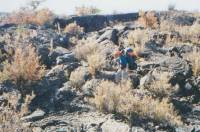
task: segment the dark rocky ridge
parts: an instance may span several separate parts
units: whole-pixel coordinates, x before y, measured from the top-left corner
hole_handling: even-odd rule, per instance
[[[83,16],[79,17],[77,16],[73,16],[69,18],[65,19],[61,18],[56,18],[53,23],[54,23],[54,25],[58,23],[60,24],[61,28],[63,28],[68,24],[75,22],[82,27],[84,27],[86,33],[87,32],[97,31],[106,27],[115,22],[124,22],[133,21],[137,20],[139,16],[138,13],[126,13],[128,14],[124,14],[108,15],[101,15]]]

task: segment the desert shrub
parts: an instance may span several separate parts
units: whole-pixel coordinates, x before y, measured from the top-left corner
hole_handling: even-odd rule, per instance
[[[200,35],[200,25],[199,23],[195,23],[191,26],[183,26],[177,25],[173,22],[165,20],[163,21],[161,21],[160,26],[160,31],[164,31],[169,33],[170,32],[176,32],[180,34],[180,38],[172,38],[175,40],[169,40],[169,37],[167,43],[173,42],[174,43],[181,42],[185,43],[189,42],[195,44],[199,44],[200,42],[199,33]]]
[[[77,68],[75,71],[71,72],[70,79],[71,82],[74,87],[80,89],[81,85],[83,85],[85,81],[86,70],[85,70],[81,68]]]
[[[131,83],[128,81],[123,83],[123,86],[127,86],[125,87],[121,87],[122,85],[118,85],[113,82],[109,81],[103,81],[105,80],[101,81],[99,85],[96,89],[96,91],[94,101],[95,104],[98,109],[105,112],[119,112],[121,107],[121,102],[119,102],[125,99],[128,99],[129,94],[131,94]]]
[[[66,33],[69,33],[73,35],[77,35],[84,32],[84,28],[79,26],[79,24],[78,26],[76,22],[73,23],[71,23],[67,25],[66,26],[64,29],[65,34]]]
[[[34,94],[30,95],[27,95],[24,102],[23,106],[22,106],[20,111],[19,111],[15,108],[17,108],[18,101],[20,98],[20,96],[18,94],[14,93],[4,93],[2,96],[7,100],[8,100],[7,104],[2,104],[2,109],[0,111],[0,127],[3,132],[16,132],[21,131],[26,132],[31,131],[31,128],[29,128],[23,125],[23,123],[21,119],[21,117],[29,112],[29,110],[28,108],[31,101],[34,97]]]
[[[133,46],[134,46],[134,49],[137,50],[143,50],[145,46],[145,43],[148,42],[149,38],[149,34],[148,34],[147,30],[145,30],[137,29],[133,31],[128,34],[128,43]]]
[[[21,131],[26,132],[30,131],[30,129],[25,127],[23,124],[24,123],[20,120],[21,116],[20,117],[19,113],[15,112],[15,111],[8,107],[4,107],[4,110],[1,110],[0,115],[0,127],[2,132],[17,132]]]
[[[159,97],[161,98],[172,95],[172,94],[176,92],[177,89],[170,84],[169,81],[169,77],[170,79],[169,73],[165,72],[163,73],[158,73],[157,77],[158,77],[157,79],[152,82],[151,83],[151,84],[147,86],[147,89],[155,95],[155,97]]]
[[[193,51],[187,54],[186,53],[186,57],[185,55],[186,59],[190,61],[192,65],[192,70],[194,75],[196,76],[200,74],[200,56],[199,58],[200,54],[200,50],[199,52],[195,47],[193,50]]]
[[[175,28],[175,27],[179,26],[174,23],[174,22],[166,20],[162,20],[164,21],[161,21],[159,27],[160,27],[160,31],[171,32],[176,31]]]
[[[38,25],[42,25],[51,20],[53,16],[53,13],[48,9],[43,9],[36,11],[34,14],[33,18],[29,20],[30,22],[28,23],[34,23]]]
[[[89,55],[95,52],[98,48],[97,42],[96,44],[95,41],[91,40],[80,40],[75,49],[75,54],[76,58],[81,59],[82,59],[86,60],[88,55]]]
[[[139,112],[138,112],[141,116],[145,117],[145,116],[153,119],[160,122],[169,124],[170,125],[181,125],[182,123],[180,115],[179,117],[178,115],[174,108],[172,102],[171,104],[167,98],[162,99],[161,101],[156,99],[152,99],[151,97],[144,97],[141,101],[141,103],[139,107]]]
[[[106,62],[105,55],[103,53],[96,51],[96,52],[87,56],[88,68],[89,72],[93,75],[95,75],[97,71],[99,71],[105,66]]]
[[[79,16],[92,15],[99,13],[100,11],[98,8],[94,7],[88,7],[82,6],[80,7],[76,7],[75,10],[75,14]]]
[[[27,24],[31,23],[39,25],[42,25],[51,20],[53,16],[53,13],[48,9],[43,9],[35,11],[26,9],[27,10],[20,10],[16,12],[13,12],[12,15],[8,16],[4,21],[4,23],[8,23],[23,24]]]
[[[97,109],[98,109],[105,112],[115,112],[123,114],[129,117],[134,117],[131,115],[138,115],[142,118],[150,118],[160,122],[169,124],[170,125],[178,125],[182,124],[181,117],[179,116],[178,115],[173,106],[169,101],[169,100],[165,98],[162,100],[155,99],[149,96],[145,96],[145,95],[141,96],[135,93],[131,88],[131,83],[128,81],[123,82],[120,84],[116,84],[110,81],[102,81],[96,89],[96,91],[94,99],[94,103]],[[135,119],[131,119],[129,120],[133,120]]]
[[[2,72],[0,72],[0,80],[3,81],[7,80],[11,80],[18,85],[19,84],[21,85],[25,83],[29,83],[35,81],[40,80],[43,76],[45,72],[45,70],[44,66],[40,64],[40,57],[38,57],[36,51],[35,53],[35,48],[30,45],[29,46],[22,48],[23,47],[18,47],[15,51],[15,53],[13,57],[11,62],[8,62],[4,64],[4,67]]]
[[[158,27],[158,18],[156,17],[156,13],[154,11],[150,11],[146,13],[144,11],[140,11],[139,14],[140,17],[139,18],[137,22],[141,25],[145,27],[143,28],[150,28],[154,29]]]
[[[177,30],[180,34],[184,42],[185,41],[189,41],[193,43],[194,44],[199,44],[200,42],[199,33],[200,35],[200,31],[199,27],[200,29],[200,24],[196,23],[191,26],[181,26],[178,28],[177,29]]]

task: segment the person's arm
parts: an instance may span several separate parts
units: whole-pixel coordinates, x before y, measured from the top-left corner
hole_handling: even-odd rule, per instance
[[[114,54],[114,57],[117,58],[121,55],[121,52],[120,51],[116,51]]]

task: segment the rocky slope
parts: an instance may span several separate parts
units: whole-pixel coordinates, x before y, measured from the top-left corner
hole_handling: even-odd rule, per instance
[[[36,48],[37,54],[41,57],[41,61],[46,67],[46,72],[44,77],[39,81],[30,86],[36,95],[31,102],[29,106],[30,112],[29,114],[21,118],[24,126],[32,128],[34,132],[47,131],[58,131],[91,132],[96,131],[101,132],[122,132],[165,131],[188,132],[196,132],[200,131],[200,75],[193,75],[192,63],[184,58],[187,54],[192,53],[195,47],[200,51],[200,45],[197,44],[176,42],[172,45],[167,44],[167,36],[179,36],[178,32],[165,32],[158,30],[148,30],[148,42],[146,42],[140,54],[141,59],[137,61],[139,68],[129,75],[132,85],[140,92],[145,93],[142,87],[150,83],[157,76],[156,71],[170,73],[170,85],[179,87],[179,91],[171,98],[172,102],[182,118],[184,125],[178,126],[170,126],[164,123],[158,123],[151,120],[145,121],[139,120],[131,125],[123,115],[100,112],[94,105],[89,102],[90,98],[94,96],[97,86],[100,80],[110,80],[114,82],[116,74],[115,61],[110,57],[119,44],[129,46],[127,39],[130,32],[140,29],[144,31],[144,27],[136,24],[135,21],[137,14],[125,14],[127,15],[105,16],[92,16],[71,18],[66,20],[59,18],[47,25],[39,26],[32,24],[19,25],[13,24],[5,24],[0,27],[0,69],[3,69],[4,61],[10,58],[9,52],[15,51],[16,42],[24,46],[31,44]],[[106,55],[106,65],[100,70],[96,76],[92,76],[88,70],[88,62],[83,59],[77,58],[75,47],[81,43],[81,39],[91,39]],[[177,12],[162,12],[157,14],[160,21],[169,20],[179,25],[186,25],[190,26],[198,20],[198,18],[189,13]],[[54,24],[60,23],[62,29],[65,25],[75,21],[81,26],[85,28],[85,32],[78,35],[72,35],[68,33],[60,32],[55,28]],[[13,92],[17,92],[17,86],[8,81],[0,83],[0,105],[6,101],[1,93]],[[84,76],[79,75],[83,81],[78,89],[73,86],[70,78],[70,74],[79,68],[84,72]],[[74,44],[71,40],[75,36],[78,44]]]

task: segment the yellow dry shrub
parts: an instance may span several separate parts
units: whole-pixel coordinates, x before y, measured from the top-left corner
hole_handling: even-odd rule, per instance
[[[85,72],[85,70],[81,68],[77,68],[77,69],[72,72],[71,71],[70,80],[72,84],[75,88],[80,89],[81,85],[83,85],[85,81],[84,78],[86,70]]]
[[[156,17],[156,13],[154,11],[150,11],[146,13],[144,11],[140,11],[139,14],[140,17],[139,18],[137,22],[141,25],[145,27],[143,28],[152,28],[153,29],[158,28],[159,24],[158,23],[158,18]]]
[[[79,26],[76,22],[72,23],[71,23],[67,25],[66,26],[64,29],[64,31],[65,33],[69,33],[75,35],[77,35],[84,32],[84,28]]]
[[[161,101],[156,99],[151,98],[146,96],[139,102],[141,103],[139,107],[139,112],[138,112],[141,116],[145,117],[145,116],[153,119],[160,122],[165,123],[172,125],[182,125],[181,117],[178,115],[174,108],[172,102],[171,104],[167,98],[162,99]]]
[[[189,41],[194,44],[199,44],[200,42],[199,33],[200,35],[200,31],[199,27],[200,29],[200,24],[196,23],[191,26],[179,26],[177,29],[177,30],[180,34],[182,36],[182,40],[185,41]]]
[[[145,46],[145,43],[148,42],[149,38],[149,34],[148,34],[147,30],[145,30],[137,29],[133,31],[128,34],[128,43],[133,46],[135,47],[133,48],[137,51],[143,50]]]
[[[26,24],[33,23],[38,25],[42,25],[49,21],[53,18],[53,13],[48,9],[43,9],[35,11],[29,10],[20,10],[16,12],[12,13],[12,15],[7,18],[6,17],[5,23],[9,23],[22,24]]]
[[[190,42],[194,44],[199,44],[200,42],[199,33],[200,35],[200,25],[199,23],[195,23],[191,26],[184,26],[176,25],[175,23],[168,21],[161,21],[160,26],[160,31],[173,32],[178,32],[180,34],[181,38],[175,38],[175,40],[171,40],[166,43],[169,43],[171,41],[175,43],[179,42],[181,41],[185,43],[186,42]]]
[[[86,60],[88,55],[93,54],[96,50],[97,52],[98,46],[98,44],[94,42],[96,41],[90,40],[82,40],[76,45],[75,50],[75,54],[76,58],[81,59],[82,59]]]
[[[200,54],[200,50],[199,52],[195,47],[192,52],[187,54],[186,53],[186,57],[185,55],[186,59],[190,61],[192,65],[192,69],[194,76],[198,76],[200,73],[200,56],[199,58]]]
[[[148,91],[152,92],[155,96],[156,97],[162,97],[160,98],[164,97],[169,96],[176,92],[177,89],[170,84],[169,81],[169,73],[165,72],[164,73],[160,73],[157,75],[158,79],[154,80],[151,84],[147,86]]]
[[[35,51],[35,48],[30,45],[28,46],[23,48],[19,47],[15,50],[15,53],[10,64],[8,62],[4,64],[4,67],[2,72],[0,72],[0,80],[3,81],[7,80],[11,80],[18,84],[21,83],[30,82],[40,80],[43,76],[45,72],[45,70],[44,66],[40,64],[40,58]]]
[[[131,93],[131,83],[128,81],[123,83],[123,86],[127,86],[125,87],[121,87],[122,85],[118,85],[113,82],[109,81],[103,81],[105,80],[101,81],[99,85],[96,89],[95,98],[94,97],[94,102],[97,108],[102,111],[109,112],[119,112],[121,107],[121,102],[125,100],[123,99],[129,98],[129,93]]]
[[[94,99],[94,103],[97,109],[104,112],[115,112],[123,114],[129,116],[133,114],[136,114],[143,118],[150,118],[163,123],[167,123],[171,125],[180,125],[182,124],[181,117],[178,115],[173,106],[169,101],[169,100],[165,98],[162,100],[155,99],[149,96],[141,96],[136,94],[132,89],[132,87],[130,81],[126,81],[122,82],[119,84],[115,84],[114,82],[108,81],[101,81],[97,88],[96,87],[96,91]]]
[[[48,9],[42,9],[37,11],[36,11],[32,19],[31,20],[31,17],[29,21],[34,23],[38,25],[42,25],[51,20],[53,16],[53,13]]]
[[[170,32],[175,31],[175,27],[177,26],[179,25],[177,25],[173,22],[166,20],[164,20],[160,22],[160,31],[164,32],[162,31],[166,32]]]
[[[97,71],[100,71],[103,67],[104,65],[105,67],[106,62],[105,55],[102,53],[97,51],[95,52],[94,53],[87,56],[88,68],[89,72],[93,75],[95,75]]]
[[[8,99],[8,104],[3,104],[3,109],[0,110],[0,125],[2,132],[11,132],[21,131],[26,132],[31,131],[31,128],[26,128],[28,127],[24,126],[22,120],[21,122],[21,117],[29,112],[28,105],[29,105],[31,101],[35,96],[34,94],[30,95],[27,95],[23,104],[22,105],[21,111],[16,111],[16,107],[19,99],[19,95],[12,93],[4,93],[3,96],[7,101]]]

